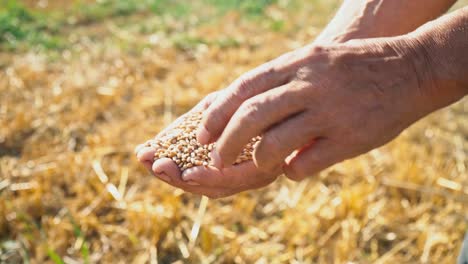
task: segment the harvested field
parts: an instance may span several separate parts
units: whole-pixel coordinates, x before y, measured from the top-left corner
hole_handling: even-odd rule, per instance
[[[240,6],[219,5],[220,1],[196,0],[188,7],[173,0],[164,13],[158,6],[139,5],[107,6],[91,1],[76,1],[78,8],[62,8],[59,0],[48,0],[49,6],[38,7],[34,1],[25,1],[26,7],[17,7],[34,13],[19,13],[30,19],[8,24],[19,34],[0,39],[0,263],[394,263],[454,263],[468,225],[468,105],[467,99],[422,119],[389,144],[357,158],[337,165],[300,183],[281,178],[268,187],[219,200],[211,200],[182,192],[155,179],[135,160],[133,149],[196,104],[204,95],[223,87],[245,71],[313,39],[333,14],[340,1],[258,1],[260,6]],[[11,13],[0,12],[0,21],[9,21]],[[41,23],[54,24],[52,28],[35,26]],[[467,5],[468,1],[461,1],[458,6]]]

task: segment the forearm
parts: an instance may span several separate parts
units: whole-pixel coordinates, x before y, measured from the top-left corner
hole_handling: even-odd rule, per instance
[[[421,85],[430,102],[426,102],[430,108],[427,110],[432,111],[450,104],[462,98],[468,94],[468,7],[465,7],[424,25],[403,37],[415,52],[413,63],[418,72]]]
[[[457,0],[345,0],[335,16],[332,20],[314,42],[323,44],[330,43],[341,43],[351,39],[356,39],[402,35],[412,31],[421,25],[443,14]]]

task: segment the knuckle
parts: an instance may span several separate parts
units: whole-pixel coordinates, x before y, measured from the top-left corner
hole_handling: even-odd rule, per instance
[[[265,82],[277,76],[279,72],[274,66],[269,63],[266,63],[246,73],[238,78],[233,88],[233,94],[238,98],[242,100],[250,97],[255,94],[255,90],[259,83]]]
[[[252,83],[254,79],[253,74],[246,74],[242,76],[238,79],[237,88],[236,92],[241,92],[246,90],[250,88]]]
[[[241,122],[245,122],[248,124],[252,123],[257,121],[257,115],[260,107],[260,103],[258,101],[251,99],[249,99],[243,103],[242,104],[240,108],[241,118]]]
[[[223,95],[223,97],[218,96],[221,94],[216,94],[216,102],[209,107],[206,111],[204,120],[202,122],[208,130],[215,130],[224,125],[228,121],[238,105],[238,100],[235,94],[226,91]]]
[[[210,93],[206,96],[205,97],[203,100],[202,108],[204,108],[204,109],[210,106],[212,102],[216,99],[218,95],[218,91]]]
[[[232,97],[237,99],[239,100],[243,100],[246,98],[250,97],[251,91],[254,81],[254,77],[251,76],[251,74],[247,74],[242,76],[236,81],[236,83],[232,89]]]
[[[281,71],[275,67],[275,64],[270,62],[271,63],[266,63],[257,68],[258,70],[259,71],[255,74],[256,80],[264,81],[269,80],[273,78],[279,76],[277,75],[281,74]]]
[[[216,130],[221,123],[224,122],[226,113],[225,115],[224,111],[220,108],[216,107],[217,108],[212,108],[207,111],[203,120],[202,123],[209,131],[213,131]]]

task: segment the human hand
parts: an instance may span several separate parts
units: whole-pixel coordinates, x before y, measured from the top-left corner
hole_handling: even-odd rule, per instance
[[[179,168],[172,159],[164,158],[154,161],[154,156],[157,150],[157,144],[154,144],[154,140],[150,140],[136,147],[135,152],[140,162],[150,171],[161,180],[174,186],[193,193],[205,195],[211,198],[218,198],[227,196],[250,189],[254,189],[262,187],[270,183],[276,179],[280,171],[276,171],[267,173],[258,171],[252,161],[245,162],[226,168],[221,169],[211,166],[199,166],[184,170],[182,174]],[[204,111],[214,100],[217,96],[217,92],[209,95],[190,111],[179,118],[155,137],[155,140],[163,138],[172,132],[183,119],[192,112]]]
[[[434,85],[429,65],[416,40],[404,37],[384,39],[354,40],[343,44],[320,47],[311,45],[286,54],[247,73],[237,80],[207,108],[197,136],[199,141],[204,144],[216,141],[217,146],[213,153],[213,157],[216,167],[223,168],[225,164],[231,164],[243,146],[252,136],[263,135],[254,152],[254,161],[259,171],[267,173],[281,166],[289,178],[299,180],[343,160],[354,157],[384,144],[394,138],[405,128],[423,116],[437,108],[429,94]]]
[[[152,169],[157,173],[166,172],[176,181],[175,185],[189,191],[220,197],[258,186],[264,186],[275,179],[282,166],[289,178],[299,180],[342,160],[356,156],[385,143],[395,137],[405,128],[423,116],[463,98],[467,93],[467,79],[465,69],[467,58],[462,51],[466,50],[466,31],[460,30],[466,28],[467,8],[440,18],[406,35],[392,38],[353,40],[340,45],[322,46],[308,46],[286,54],[243,75],[215,98],[201,103],[204,107],[205,117],[196,137],[204,144],[217,141],[217,148],[212,155],[218,169],[211,167],[201,169],[202,173],[184,173],[180,182],[180,173],[173,163],[161,159],[153,164],[153,153],[142,146],[137,148],[138,156],[148,169]],[[257,135],[262,135],[262,139],[254,152],[254,162],[246,163],[233,168],[226,168],[225,164],[230,164],[247,141]],[[205,185],[216,184],[214,189],[202,187],[203,181]],[[195,189],[191,188],[195,185],[200,185]],[[209,177],[201,177],[205,173]]]

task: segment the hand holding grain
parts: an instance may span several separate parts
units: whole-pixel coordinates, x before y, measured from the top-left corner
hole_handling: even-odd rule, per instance
[[[214,197],[222,197],[245,190],[262,187],[274,181],[282,170],[292,180],[300,180],[343,160],[357,156],[384,144],[397,136],[402,130],[429,113],[463,98],[467,93],[468,81],[465,68],[468,63],[468,57],[463,51],[467,49],[466,32],[468,25],[468,10],[466,8],[427,24],[412,33],[396,37],[355,40],[327,46],[310,45],[288,53],[245,74],[220,93],[209,96],[190,112],[203,111],[203,118],[195,139],[195,134],[192,129],[188,138],[198,147],[206,145],[214,166],[205,164],[208,160],[181,160],[172,153],[158,150],[162,145],[139,146],[136,151],[140,161],[164,181],[188,191]],[[247,144],[256,136],[261,136],[253,149],[253,161],[246,161],[233,166]],[[166,132],[177,126],[182,118],[156,138],[162,138]],[[217,146],[209,148],[209,144],[215,142]]]
[[[341,44],[325,46],[310,45],[286,54],[247,73],[237,80],[207,108],[197,136],[202,145],[217,141],[213,156],[214,164],[220,169],[233,162],[244,144],[255,135],[262,135],[252,157],[258,170],[267,173],[281,166],[289,178],[299,180],[339,162],[367,152],[386,143],[397,136],[401,131],[422,117],[463,97],[466,93],[466,73],[462,70],[467,64],[467,56],[456,55],[466,48],[467,9],[446,16],[407,35],[397,37],[354,40]]]
[[[165,182],[189,192],[205,195],[211,198],[225,197],[246,190],[259,188],[267,185],[276,179],[279,174],[279,170],[267,173],[259,172],[252,161],[252,153],[255,144],[260,138],[254,137],[244,147],[232,166],[221,169],[211,166],[211,160],[210,153],[216,144],[201,145],[196,139],[196,130],[201,120],[203,110],[216,98],[217,94],[215,93],[208,96],[189,112],[179,118],[167,128],[160,133],[152,140],[138,146],[134,151],[141,163],[157,177]]]

